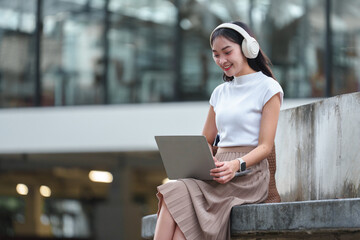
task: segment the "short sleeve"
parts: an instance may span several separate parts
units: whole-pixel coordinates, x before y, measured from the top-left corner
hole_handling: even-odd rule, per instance
[[[265,93],[263,104],[263,106],[275,95],[279,93],[280,93],[280,103],[282,106],[283,100],[283,94],[284,96],[283,90],[279,83],[273,79],[270,79],[268,82],[267,91]]]
[[[215,104],[216,106],[216,101],[214,97],[214,91],[211,95],[210,99],[209,100],[210,105],[214,107]]]
[[[219,93],[220,89],[222,85],[220,85],[216,87],[212,93],[209,101],[210,105],[214,107],[215,108],[218,101]]]

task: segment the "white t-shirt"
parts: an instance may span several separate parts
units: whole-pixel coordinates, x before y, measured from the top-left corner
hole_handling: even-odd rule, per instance
[[[257,146],[258,142],[262,112],[263,106],[276,94],[280,92],[281,104],[283,100],[283,91],[278,82],[264,74],[260,71],[258,72],[234,78],[232,81],[224,83],[215,88],[210,98],[210,103],[213,107],[216,115],[216,124],[220,137],[219,147],[244,146]]]

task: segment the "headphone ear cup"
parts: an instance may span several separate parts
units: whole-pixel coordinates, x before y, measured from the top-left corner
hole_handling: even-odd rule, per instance
[[[244,38],[242,45],[242,50],[246,58],[253,59],[257,57],[260,49],[259,46],[258,42],[253,38],[252,37],[249,39]]]

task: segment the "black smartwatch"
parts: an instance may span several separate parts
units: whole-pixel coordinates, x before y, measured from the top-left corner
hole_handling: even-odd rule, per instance
[[[240,169],[239,167],[239,172],[242,172],[246,170],[246,162],[241,158],[237,158],[238,162],[239,160]]]

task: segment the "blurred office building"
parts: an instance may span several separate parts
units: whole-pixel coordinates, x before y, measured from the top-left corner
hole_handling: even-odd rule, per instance
[[[213,61],[208,36],[216,25],[224,22],[240,19],[251,26],[262,48],[272,61],[274,72],[285,93],[285,103],[328,97],[340,94],[360,91],[360,1],[355,0],[98,0],[0,0],[0,239],[140,239],[141,216],[157,212],[156,187],[167,178],[154,139],[154,135],[200,134],[209,108],[208,100],[213,89],[222,82],[222,73]]]

